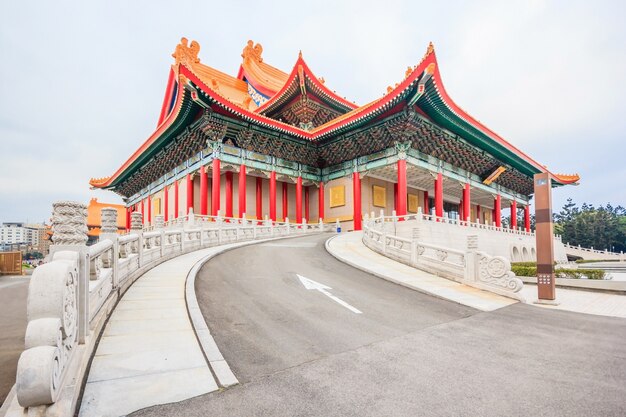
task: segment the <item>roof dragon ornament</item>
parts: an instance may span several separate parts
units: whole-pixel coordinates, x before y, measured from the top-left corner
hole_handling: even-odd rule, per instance
[[[252,40],[248,40],[246,45],[243,50],[241,57],[245,59],[243,60],[251,59],[257,62],[263,62],[262,53],[264,48],[257,42],[256,46]]]
[[[175,59],[176,64],[184,64],[191,67],[195,64],[200,62],[198,56],[200,49],[199,43],[194,40],[188,47],[188,38],[183,37],[172,55]]]

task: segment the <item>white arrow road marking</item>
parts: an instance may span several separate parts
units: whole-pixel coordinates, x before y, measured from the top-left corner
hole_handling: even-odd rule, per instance
[[[317,290],[339,304],[353,312],[357,314],[362,314],[362,312],[344,301],[328,292],[332,288],[325,285],[312,280],[298,274],[296,274],[300,281],[306,289],[311,290]]]

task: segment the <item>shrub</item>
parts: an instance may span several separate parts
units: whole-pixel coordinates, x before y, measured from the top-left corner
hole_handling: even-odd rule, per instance
[[[517,264],[512,264],[512,272],[514,272],[516,276],[536,277],[537,273],[537,269],[536,264],[530,263],[528,264],[534,264],[532,265],[518,265],[521,263],[515,263]]]
[[[605,279],[606,275],[605,271],[597,269],[559,269],[555,269],[555,276],[558,278],[563,278],[580,279],[584,278],[598,280]],[[516,276],[535,277],[537,276],[537,270],[536,263],[530,262],[521,262],[512,264],[512,272],[514,272]]]

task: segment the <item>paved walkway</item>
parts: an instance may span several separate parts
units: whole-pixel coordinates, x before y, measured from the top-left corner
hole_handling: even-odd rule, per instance
[[[2,404],[15,382],[17,363],[19,356],[24,348],[24,339],[27,321],[26,318],[26,303],[28,291],[28,285],[30,281],[30,276],[2,276],[0,279],[0,405]]]
[[[131,286],[117,305],[104,331],[92,363],[84,393],[79,416],[84,417],[97,416],[101,417],[125,415],[145,407],[179,401],[217,390],[218,386],[207,363],[189,318],[185,297],[185,284],[188,273],[199,260],[228,248],[250,244],[243,242],[201,250],[177,257],[148,271]]]
[[[577,312],[589,314],[626,318],[626,296],[624,295],[601,292],[560,288],[557,287],[556,291],[557,301],[560,304],[556,306],[534,304],[534,305],[545,308]],[[533,284],[525,284],[522,293],[525,297],[527,302],[531,303],[537,299],[537,286]]]
[[[369,249],[361,242],[362,232],[341,233],[327,242],[327,248],[331,254],[340,260],[352,266],[382,278],[424,293],[452,301],[484,311],[492,311],[516,303],[515,300],[486,291],[478,289],[419,270],[385,257]]]
[[[515,303],[513,300],[473,288],[405,265],[373,252],[361,242],[362,232],[352,232],[339,235],[328,242],[328,250],[337,258],[349,264],[378,276],[408,287],[485,311],[491,311]],[[557,301],[561,304],[554,306],[532,304],[537,298],[537,286],[532,284],[525,284],[521,292],[529,304],[544,308],[563,310],[589,314],[619,317],[626,317],[626,296],[617,294],[579,290],[557,288]]]

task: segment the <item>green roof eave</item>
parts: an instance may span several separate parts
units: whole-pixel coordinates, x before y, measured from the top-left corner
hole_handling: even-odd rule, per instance
[[[177,135],[181,132],[192,122],[198,108],[198,106],[190,99],[190,95],[188,91],[184,90],[183,102],[180,110],[176,118],[164,132],[134,161],[105,189],[115,189],[117,186],[125,181],[149,161],[166,145]]]

